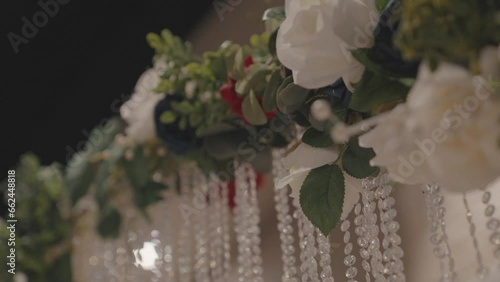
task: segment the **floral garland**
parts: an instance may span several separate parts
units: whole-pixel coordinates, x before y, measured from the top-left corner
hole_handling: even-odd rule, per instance
[[[259,173],[271,171],[271,149],[289,147],[289,153],[284,160],[287,175],[282,175],[276,186],[292,186],[292,195],[313,224],[326,235],[351,211],[359,196],[360,179],[376,176],[381,168],[386,169],[393,181],[412,184],[439,182],[444,188],[459,191],[484,187],[500,175],[500,82],[500,5],[498,1],[420,0],[416,1],[380,0],[322,0],[308,1],[286,0],[285,7],[270,8],[264,15],[267,33],[252,36],[247,46],[225,41],[218,50],[198,56],[193,54],[191,46],[165,30],[158,34],[148,34],[147,41],[155,49],[154,66],[139,79],[134,95],[121,109],[121,116],[94,130],[93,134],[98,135],[109,128],[99,144],[75,156],[62,175],[67,195],[58,196],[59,201],[69,198],[74,206],[84,195],[92,192],[100,209],[98,229],[103,236],[118,235],[121,216],[108,200],[123,181],[132,185],[135,205],[142,210],[161,199],[161,192],[168,187],[155,176],[174,176],[179,162],[195,162],[206,172],[215,174],[225,181],[230,181],[234,172],[233,159],[251,163]]]

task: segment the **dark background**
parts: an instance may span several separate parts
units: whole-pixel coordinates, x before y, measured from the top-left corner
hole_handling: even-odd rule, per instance
[[[20,155],[29,151],[36,153],[45,165],[55,161],[65,163],[69,155],[68,148],[76,149],[78,142],[88,139],[82,131],[89,131],[105,118],[118,114],[112,106],[113,102],[123,94],[130,94],[139,76],[151,63],[153,52],[144,40],[147,32],[158,32],[164,28],[170,28],[176,34],[185,38],[203,16],[213,8],[212,0],[146,0],[136,1],[72,0],[64,6],[60,4],[58,13],[48,21],[28,43],[19,45],[19,51],[16,55],[6,35],[11,32],[22,36],[23,16],[32,21],[34,13],[42,10],[37,1],[15,1],[3,2],[0,14],[1,55],[0,60],[0,119],[3,124],[0,133],[2,152],[0,159],[0,179],[7,177],[7,170],[14,167]],[[40,0],[45,3],[51,0]]]

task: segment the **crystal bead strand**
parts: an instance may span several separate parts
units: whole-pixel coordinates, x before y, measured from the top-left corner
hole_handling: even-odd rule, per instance
[[[318,251],[320,256],[320,260],[319,263],[322,269],[320,276],[322,282],[334,282],[333,274],[331,264],[331,247],[330,243],[329,238],[324,236],[319,229],[316,229],[318,247]]]
[[[456,274],[454,267],[454,261],[451,255],[451,250],[449,245],[444,217],[446,212],[444,205],[444,198],[440,191],[439,185],[424,185],[423,190],[426,196],[427,214],[429,223],[430,241],[433,246],[434,244],[433,254],[439,259],[441,275],[440,281],[444,282],[453,281],[455,280]]]
[[[309,281],[309,277],[307,273],[307,258],[305,250],[307,244],[306,239],[304,235],[303,228],[303,221],[302,212],[300,207],[296,201],[293,201],[293,202],[295,208],[294,217],[297,221],[298,232],[299,238],[299,248],[300,250],[299,255],[301,263],[300,267],[300,271],[301,281],[303,282],[307,282]]]
[[[255,225],[251,224],[254,217],[255,210],[252,206],[253,196],[251,191],[252,189],[248,176],[248,171],[244,164],[239,165],[235,160],[235,168],[236,188],[234,217],[236,237],[238,244],[238,272],[239,276],[238,281],[244,282],[249,281],[255,281],[254,271],[254,252],[258,247],[254,245],[255,241],[254,228],[257,228],[258,220]]]
[[[476,276],[480,279],[484,279],[488,274],[488,268],[484,266],[482,255],[479,249],[479,247],[477,239],[475,232],[476,228],[474,223],[472,219],[472,212],[470,209],[468,201],[465,193],[463,193],[463,201],[466,211],[466,216],[470,229],[469,231],[472,238],[474,248],[478,265],[478,267],[476,271]]]
[[[353,245],[350,241],[351,235],[349,229],[351,225],[351,222],[347,219],[342,222],[342,223],[340,227],[341,231],[344,232],[344,236],[343,241],[345,245],[344,250],[344,254],[345,256],[344,261],[344,265],[348,267],[345,273],[345,276],[349,279],[348,282],[353,282],[357,280],[354,280],[358,272],[357,268],[355,266],[356,260],[356,256],[352,255]]]
[[[254,169],[248,164],[244,164],[247,172],[247,178],[249,183],[250,195],[250,208],[247,212],[249,219],[249,223],[251,243],[253,253],[252,260],[253,265],[252,269],[254,277],[252,282],[263,282],[263,276],[262,258],[260,245],[261,243],[261,232],[259,224],[260,222],[260,211],[259,204],[257,198],[257,185],[256,180],[257,178]]]
[[[490,236],[490,241],[494,246],[493,254],[495,258],[500,260],[500,233],[498,230],[500,227],[500,220],[496,217],[493,216],[495,212],[495,208],[494,204],[490,202],[491,198],[491,192],[484,189],[483,190],[482,198],[482,202],[485,206],[485,216],[488,218],[486,228],[492,232]]]
[[[223,244],[222,215],[222,201],[220,193],[220,185],[214,175],[211,175],[209,189],[209,221],[210,259],[211,281],[218,281],[222,280],[223,270]]]
[[[299,282],[298,278],[296,277],[297,271],[296,265],[293,229],[292,223],[293,219],[290,213],[289,196],[289,185],[277,189],[277,185],[274,185],[274,190],[275,196],[274,196],[278,222],[278,230],[280,234],[283,267],[282,282]],[[284,150],[275,150],[273,153],[273,167],[274,183],[276,184],[278,177],[283,174],[284,170],[282,159],[284,155]]]
[[[191,221],[189,217],[184,217],[178,235],[177,247],[178,259],[177,263],[179,268],[179,282],[192,282],[192,262],[191,258],[192,254],[192,226]],[[181,204],[190,207],[192,203],[192,199],[189,195],[191,188],[191,168],[187,166],[180,167],[179,176],[180,178]]]
[[[356,205],[355,210],[356,217],[354,221],[356,227],[355,232],[358,237],[357,242],[360,249],[360,255],[367,263],[362,262],[363,269],[367,272],[365,275],[365,280],[370,281],[369,274],[371,268],[371,273],[376,282],[386,281],[384,274],[384,266],[382,262],[382,254],[378,245],[380,244],[378,239],[379,229],[377,225],[377,215],[375,212],[376,207],[375,196],[375,191],[373,191],[377,186],[374,180],[363,179],[362,182],[362,194],[363,214],[361,214],[361,205]],[[370,259],[370,263],[368,265],[368,259]]]
[[[209,282],[210,280],[209,254],[208,233],[208,228],[207,224],[208,218],[208,213],[204,210],[208,209],[207,202],[207,179],[200,170],[196,169],[193,178],[195,182],[193,203],[198,210],[195,214],[196,221],[193,227],[196,246],[195,259],[195,282]]]
[[[360,249],[359,250],[360,256],[362,260],[361,264],[365,273],[365,281],[370,282],[371,278],[370,271],[371,273],[371,268],[369,260],[370,258],[370,253],[367,247],[368,243],[367,242],[371,240],[371,238],[365,239],[365,226],[361,226],[363,223],[361,219],[363,219],[373,213],[375,207],[375,203],[371,201],[371,205],[369,202],[366,209],[363,209],[363,215],[361,215],[362,208],[360,203],[357,203],[354,208],[355,219],[355,232],[358,237],[357,243]],[[344,242],[349,241],[350,235],[348,230],[349,228],[345,226],[341,226],[341,229],[345,229]],[[365,197],[363,192],[361,200]],[[370,228],[370,226],[366,226],[366,227]],[[374,224],[375,228],[377,226]],[[370,208],[373,206],[373,209]]]
[[[384,251],[382,256],[385,263],[384,273],[388,275],[387,281],[396,282],[403,282],[407,280],[404,274],[404,266],[402,260],[404,253],[400,246],[401,242],[401,238],[397,232],[400,226],[396,220],[397,212],[394,208],[395,200],[391,195],[392,187],[389,183],[389,178],[387,173],[382,173],[374,179],[374,184],[378,186],[375,195],[378,200],[378,204],[380,215],[380,229],[384,236],[382,244]],[[380,243],[378,237],[370,242],[371,247],[376,248],[380,248]],[[366,219],[368,222],[369,218]]]
[[[227,182],[221,182],[218,180],[220,184],[221,190],[221,222],[222,226],[223,254],[223,281],[227,281],[231,270],[231,237],[229,223],[230,218],[229,203],[228,190],[228,186]]]
[[[320,280],[318,274],[318,264],[315,258],[318,252],[318,251],[315,245],[315,229],[312,223],[311,223],[301,211],[300,215],[302,223],[303,240],[304,248],[302,249],[303,253],[302,255],[305,257],[305,267],[307,275],[312,282],[319,282]]]

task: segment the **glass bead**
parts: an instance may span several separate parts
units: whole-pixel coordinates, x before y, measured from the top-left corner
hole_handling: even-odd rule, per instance
[[[430,240],[432,244],[436,245],[440,244],[443,238],[443,236],[439,233],[435,233],[430,236]]]
[[[369,263],[367,262],[369,261],[364,260],[362,261],[362,265],[363,269],[367,272],[370,272],[371,271],[371,267]]]
[[[344,254],[348,255],[349,254],[352,252],[353,248],[353,247],[352,243],[347,243],[344,249]]]
[[[500,221],[498,219],[492,218],[493,219],[489,219],[487,223],[487,228],[491,230],[495,230],[499,228],[500,226]]]
[[[485,210],[485,216],[489,217],[493,215],[495,211],[495,207],[492,205],[488,205]]]
[[[390,221],[392,222],[388,222],[386,226],[387,226],[387,230],[390,232],[394,233],[398,231],[400,227],[400,224],[399,223],[395,221]]]
[[[490,242],[495,245],[500,245],[500,233],[498,232],[496,232],[492,234],[490,238]]]
[[[341,226],[341,230],[342,232],[346,232],[349,229],[350,225],[350,221],[347,220],[343,222]]]
[[[366,248],[368,246],[368,242],[365,238],[361,237],[360,236],[357,240],[358,245],[363,248]]]
[[[354,267],[349,267],[346,271],[346,277],[349,278],[354,278],[357,274],[357,269]]]
[[[498,248],[494,251],[494,254],[495,258],[500,260],[500,247]]]
[[[361,211],[362,207],[361,209],[361,205],[362,204],[358,203],[355,205],[354,212],[355,210],[355,215],[359,215]]]
[[[476,276],[481,280],[487,277],[488,273],[489,273],[488,268],[482,267],[480,267],[476,272]]]
[[[347,244],[350,240],[350,232],[348,231],[346,231],[343,238],[344,243],[345,243]]]
[[[369,259],[370,255],[369,251],[365,249],[361,249],[360,251],[360,255],[363,259],[367,260],[365,259]]]
[[[349,255],[345,257],[344,262],[344,263],[346,266],[350,266],[354,265],[356,261],[356,257],[353,255]]]
[[[491,197],[491,193],[487,191],[483,193],[482,200],[483,203],[486,204],[490,201]]]

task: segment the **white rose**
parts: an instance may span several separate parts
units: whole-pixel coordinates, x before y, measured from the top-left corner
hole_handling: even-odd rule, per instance
[[[142,143],[155,137],[154,109],[159,100],[164,99],[164,95],[156,93],[153,91],[158,85],[160,81],[160,68],[163,66],[158,64],[155,67],[144,72],[137,82],[133,95],[120,109],[121,117],[129,124],[125,130],[128,137],[137,142]]]
[[[330,149],[315,148],[306,144],[302,143],[283,160],[284,167],[288,172],[288,174],[282,176],[275,185],[279,188],[288,185],[291,187],[291,192],[290,196],[294,199],[295,203],[298,204],[300,191],[304,181],[311,170],[333,162],[337,159],[339,155],[337,151]],[[352,177],[345,173],[344,172],[345,186],[345,190],[343,210],[341,217],[341,220],[346,219],[348,215],[358,201],[361,187],[361,181]]]
[[[408,96],[407,103],[396,108],[373,130],[360,138],[360,145],[373,148],[377,155],[371,162],[376,165],[387,167],[394,180],[406,183],[428,183],[437,182],[445,189],[460,191],[483,188],[500,175],[500,150],[499,146],[500,134],[500,102],[497,96],[493,94],[483,78],[474,76],[464,68],[451,64],[443,63],[432,73],[426,64],[422,64],[416,82]]]
[[[359,81],[364,70],[363,66],[351,56],[350,50],[370,47],[373,43],[373,31],[379,19],[379,14],[376,10],[374,0],[285,0],[286,20],[282,23],[278,33],[276,46],[279,60],[287,67],[292,70],[295,83],[303,87],[312,89],[326,86],[331,84],[336,80],[342,77],[350,89],[350,84]]]

